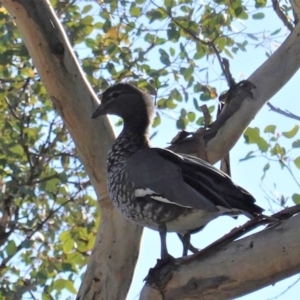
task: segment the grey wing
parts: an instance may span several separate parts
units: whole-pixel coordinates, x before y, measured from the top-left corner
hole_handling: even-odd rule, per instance
[[[136,190],[152,191],[156,194],[152,199],[180,206],[198,209],[210,212],[216,212],[220,210],[208,199],[199,193],[185,182],[184,181],[181,170],[176,164],[164,158],[155,151],[150,148],[146,148],[139,151],[130,157],[126,165],[126,172],[128,175],[128,179],[133,182]]]

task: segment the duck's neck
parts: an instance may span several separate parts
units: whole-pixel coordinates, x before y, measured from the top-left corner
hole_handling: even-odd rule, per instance
[[[135,152],[143,148],[151,147],[150,146],[148,131],[148,126],[145,128],[138,127],[133,127],[129,126],[124,123],[124,127],[121,133],[118,138],[119,140],[123,140],[128,146],[128,148],[133,150]]]

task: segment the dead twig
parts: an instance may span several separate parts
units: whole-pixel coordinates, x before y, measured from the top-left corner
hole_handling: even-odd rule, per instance
[[[292,119],[294,119],[300,121],[300,116],[298,116],[286,110],[285,111],[272,105],[270,102],[267,102],[267,106],[272,110],[270,111],[273,111],[280,114]]]

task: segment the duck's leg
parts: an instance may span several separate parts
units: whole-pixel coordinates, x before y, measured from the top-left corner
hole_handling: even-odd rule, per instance
[[[183,252],[183,256],[187,256],[188,250],[190,246],[190,237],[191,237],[189,233],[187,233],[182,236]]]
[[[164,224],[160,224],[158,229],[159,231],[161,243],[161,260],[166,259],[170,256],[167,249],[166,237],[167,233],[166,225],[163,223]]]
[[[191,244],[190,240],[189,239],[189,244],[186,246],[185,246],[186,241],[185,240],[189,237],[184,237],[184,235],[182,235],[178,233],[179,234],[177,234],[179,238],[183,245],[183,256],[187,255],[187,252],[188,250],[192,252],[192,253],[196,253],[200,250],[196,248]],[[185,247],[187,247],[186,253],[184,250],[185,250]],[[191,234],[186,234],[189,235]]]

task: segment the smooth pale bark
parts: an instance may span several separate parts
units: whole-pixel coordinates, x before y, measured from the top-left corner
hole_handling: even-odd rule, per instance
[[[5,0],[1,3],[10,13],[17,25],[30,54],[55,108],[62,117],[75,143],[83,163],[98,196],[101,209],[101,222],[94,250],[87,269],[79,294],[78,299],[122,299],[129,289],[139,250],[139,246],[142,228],[126,221],[113,207],[107,196],[105,173],[106,155],[114,139],[114,135],[110,124],[106,118],[100,118],[92,121],[91,116],[98,104],[97,98],[87,81],[79,66],[64,32],[53,11],[45,0],[23,0],[17,1]]]
[[[163,300],[190,299],[213,300],[232,299],[246,294],[255,290],[259,289],[300,272],[300,257],[299,253],[300,245],[300,213],[281,224],[229,244],[203,257],[180,266],[172,271],[172,277],[168,283],[160,290],[147,286],[144,287],[140,296],[141,300]]]
[[[77,299],[85,300],[96,299],[124,299],[130,285],[138,253],[141,232],[141,228],[125,221],[113,208],[107,196],[105,180],[105,164],[106,154],[114,138],[110,123],[104,118],[91,121],[90,116],[97,105],[98,101],[82,73],[62,28],[46,0],[2,0],[1,2],[13,17],[20,31],[31,56],[57,111],[59,112],[71,133],[86,169],[98,196],[101,209],[101,222],[94,249],[83,281]],[[294,74],[299,67],[300,61],[299,40],[300,28],[298,24],[293,32],[271,58],[249,78],[257,87],[253,91],[254,99],[246,99],[242,103],[238,103],[238,97],[229,103],[225,112],[229,115],[211,138],[206,138],[204,143],[197,144],[203,147],[210,162],[214,162],[222,158],[230,149],[264,103],[280,89]],[[221,263],[219,269],[224,269]]]
[[[273,96],[287,83],[300,67],[300,24],[299,22],[293,31],[271,57],[266,60],[248,79],[256,88],[252,89],[253,98],[249,97],[243,90],[234,97],[226,107],[222,113],[221,117],[207,131],[192,138],[188,138],[180,143],[168,147],[175,152],[192,153],[207,160],[213,164],[224,157],[230,150],[265,103]],[[198,147],[203,147],[202,151]]]
[[[219,160],[224,154],[229,152],[229,151],[239,138],[258,112],[267,101],[272,97],[287,83],[300,67],[300,41],[299,37],[300,33],[300,23],[298,23],[291,34],[287,38],[284,42],[275,52],[272,56],[265,61],[248,79],[256,88],[252,90],[253,95],[253,99],[249,98],[241,104],[241,106],[237,112],[222,126],[217,135],[207,143],[206,149],[209,161],[213,163]],[[228,142],[227,137],[230,137]]]

